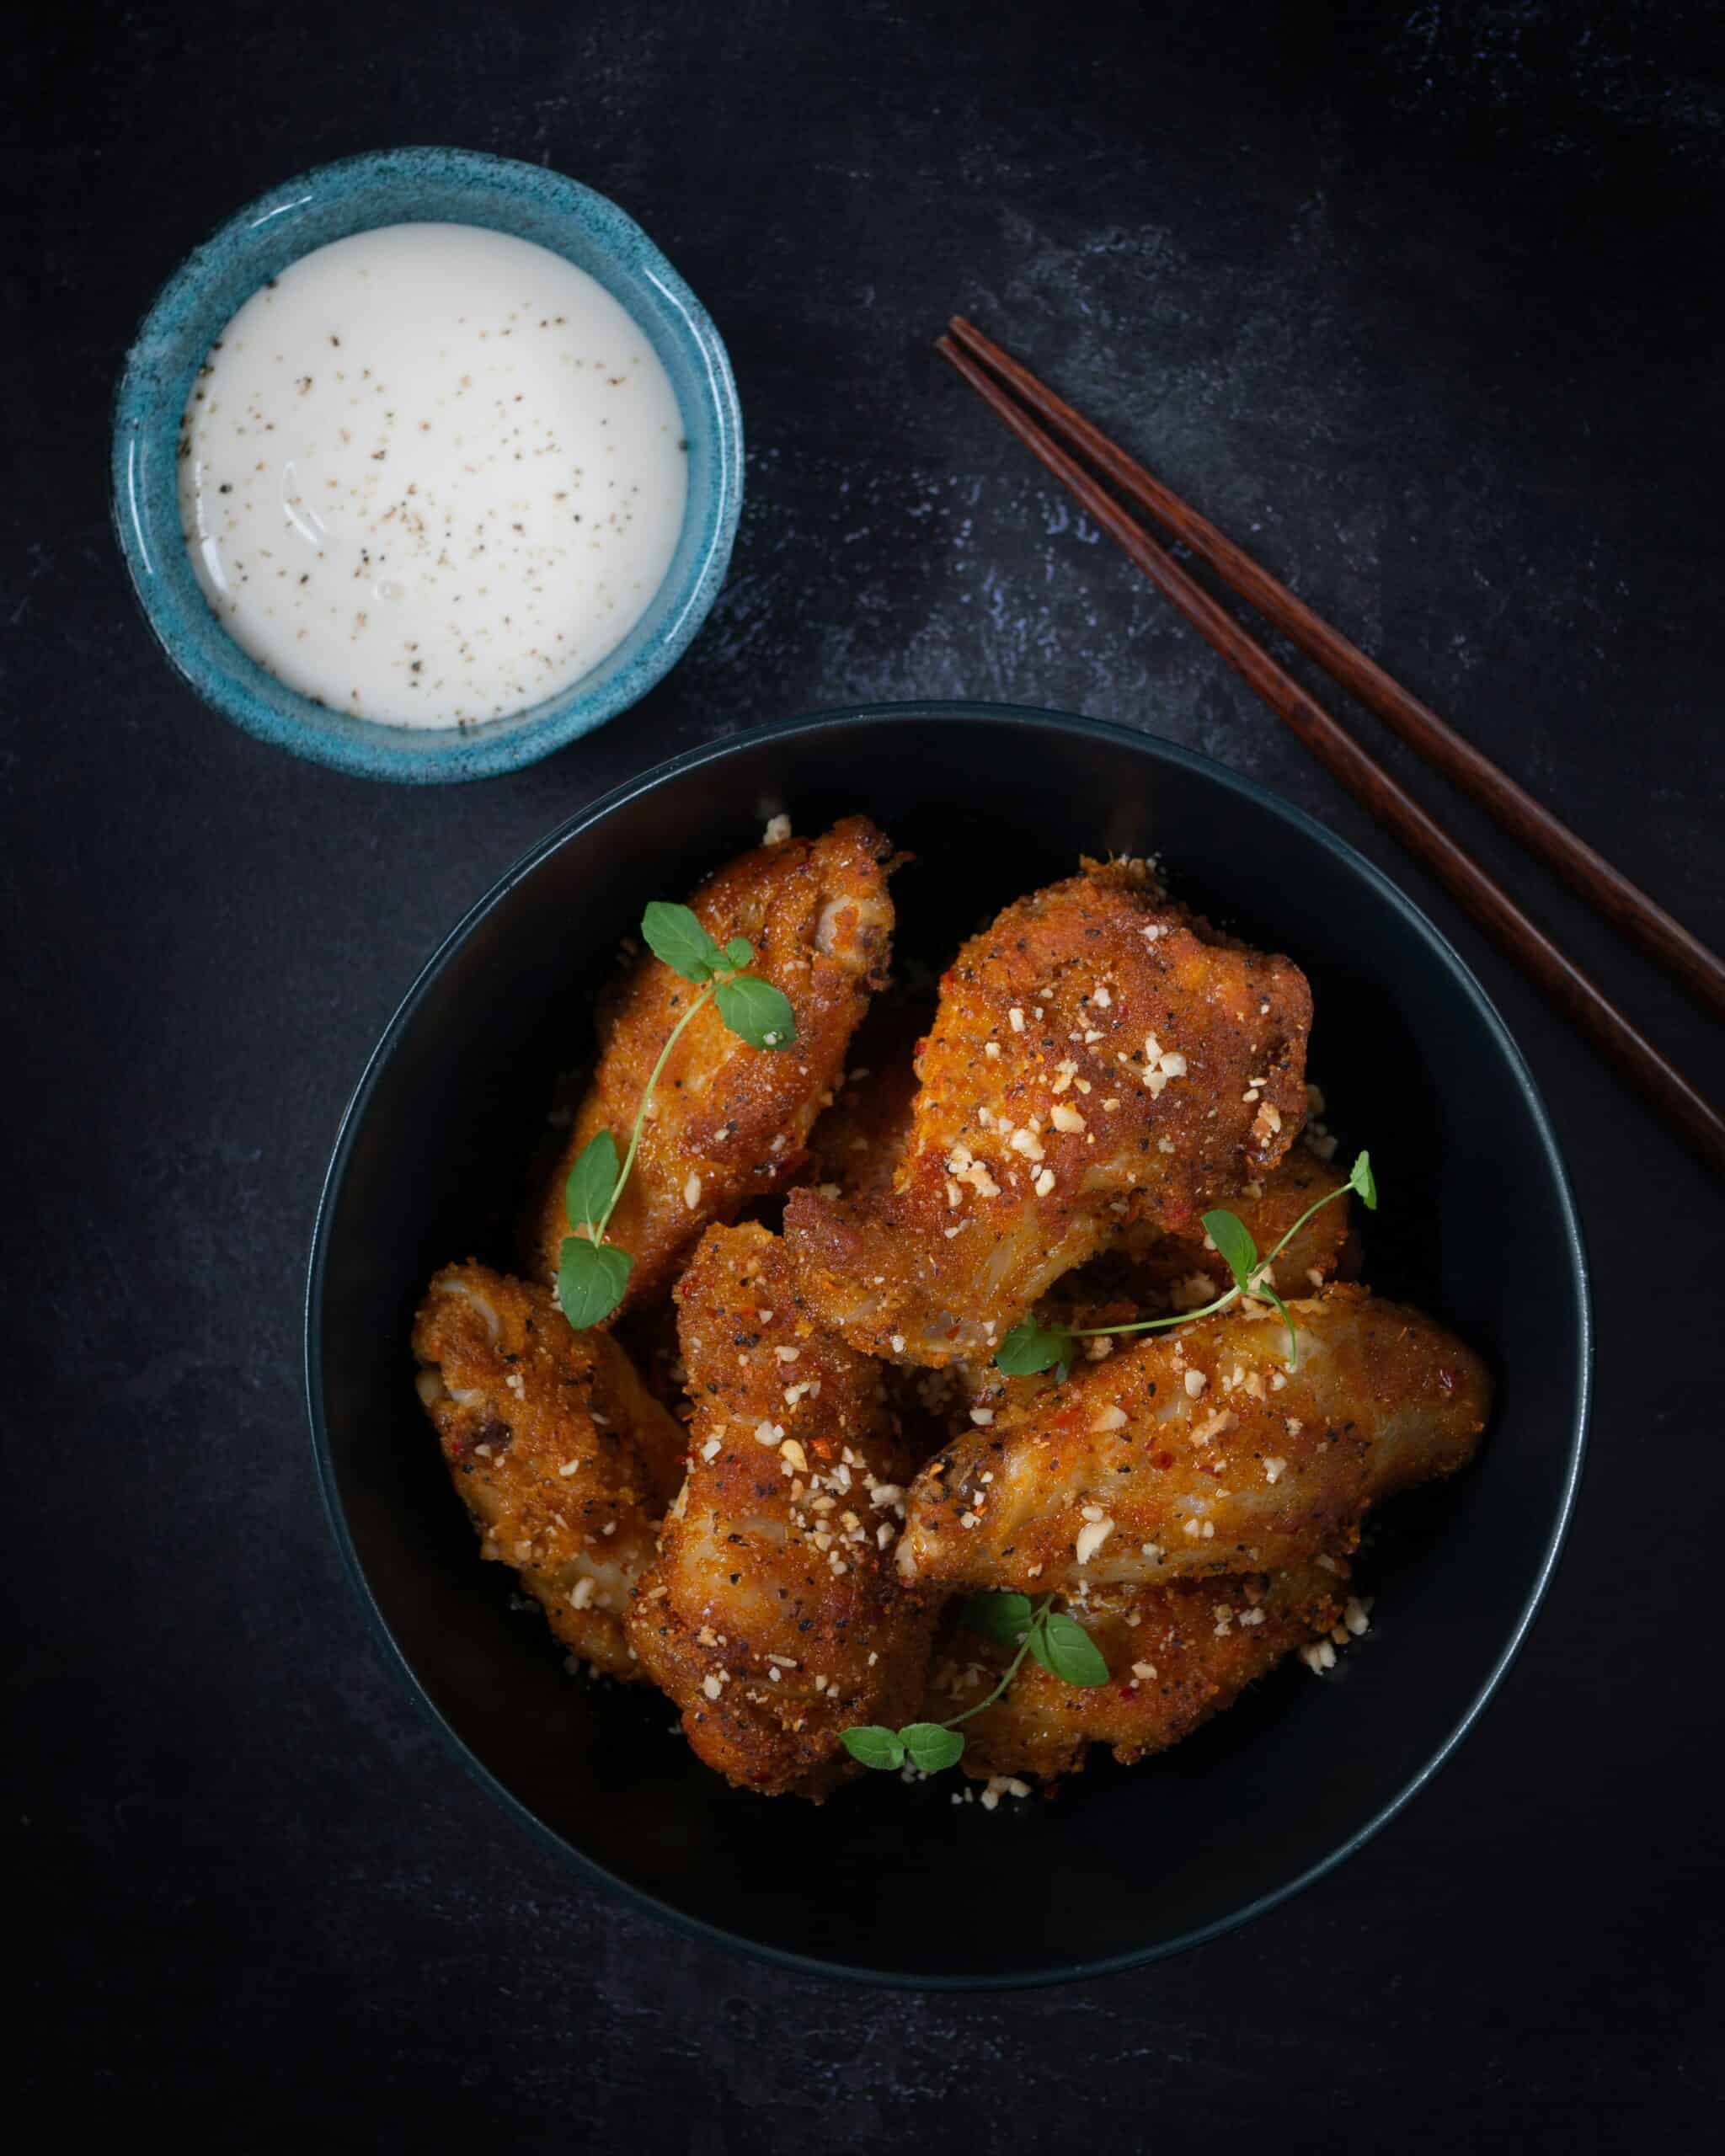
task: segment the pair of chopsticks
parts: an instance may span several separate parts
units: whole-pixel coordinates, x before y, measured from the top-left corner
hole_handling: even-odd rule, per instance
[[[1481,753],[1207,521],[968,321],[955,317],[935,348],[1337,779],[1438,876],[1470,914],[1717,1171],[1725,1175],[1725,1119],[1411,795],[1201,587],[1062,442],[1209,565],[1224,582],[1449,778],[1462,787],[1716,1015],[1725,1015],[1725,963]]]

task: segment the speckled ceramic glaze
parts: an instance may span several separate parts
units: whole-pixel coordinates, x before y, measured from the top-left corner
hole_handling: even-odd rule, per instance
[[[117,393],[113,448],[114,511],[120,543],[147,619],[174,664],[207,702],[251,734],[296,754],[360,776],[416,783],[478,779],[530,763],[601,724],[640,698],[676,662],[707,615],[728,565],[743,490],[740,418],[729,359],[712,322],[675,270],[634,222],[607,199],[561,174],[483,154],[441,148],[403,148],[349,158],[291,180],[233,216],[183,264],[159,295],[130,351]],[[673,384],[688,440],[688,495],[680,543],[659,592],[628,636],[588,675],[556,696],[513,716],[468,728],[401,729],[343,714],[290,690],[238,648],[211,611],[196,581],[182,535],[175,466],[181,419],[199,366],[229,318],[266,280],[312,249],[377,226],[416,221],[457,222],[491,227],[547,248],[592,275],[640,324]]]

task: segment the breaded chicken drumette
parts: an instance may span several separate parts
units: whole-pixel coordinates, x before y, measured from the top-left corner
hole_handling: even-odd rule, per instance
[[[1062,1279],[1035,1306],[1039,1323],[1080,1332],[1196,1308],[1217,1299],[1230,1285],[1230,1274],[1199,1220],[1177,1235],[1128,1230],[1111,1251]],[[1284,1294],[1303,1295],[1348,1269],[1354,1256],[1348,1222],[1345,1177],[1298,1145],[1262,1179],[1215,1200],[1242,1219],[1259,1252],[1266,1256],[1316,1200],[1330,1199],[1296,1231],[1266,1277]],[[991,1359],[954,1365],[953,1411],[985,1410],[996,1421],[1019,1413],[1056,1389],[1055,1371],[1007,1375]],[[1080,1349],[1098,1360],[1126,1344],[1119,1337],[1085,1341]]]
[[[1308,1294],[1344,1272],[1349,1233],[1349,1199],[1345,1194],[1347,1172],[1296,1145],[1276,1166],[1236,1191],[1218,1194],[1210,1204],[1233,1212],[1247,1229],[1260,1254],[1266,1256],[1315,1203],[1328,1198],[1297,1230],[1268,1277],[1282,1294]],[[1103,1266],[1110,1282],[1148,1311],[1196,1307],[1220,1295],[1230,1284],[1229,1269],[1206,1235],[1199,1219],[1180,1232],[1155,1233],[1141,1222],[1129,1228]],[[1065,1285],[1081,1295],[1091,1283],[1082,1273]]]
[[[746,1203],[782,1191],[803,1167],[809,1131],[841,1076],[851,1036],[889,970],[894,914],[886,882],[891,867],[889,843],[865,818],[848,817],[818,840],[789,838],[757,848],[719,870],[688,903],[718,944],[743,937],[755,947],[750,969],[790,1000],[798,1030],[793,1047],[757,1050],[730,1032],[710,1001],[692,1022],[660,1072],[630,1179],[608,1228],[608,1239],[634,1258],[621,1310],[647,1303],[668,1286],[708,1224],[734,1218]],[[569,1171],[595,1135],[609,1130],[622,1155],[660,1054],[699,989],[649,954],[638,961],[601,1009],[599,1061],[537,1210],[537,1263],[544,1278],[554,1281],[569,1225],[564,1205]]]
[[[799,1189],[788,1201],[784,1234],[810,1306],[862,1353],[931,1367],[985,1357],[1055,1280],[1105,1247],[1134,1222],[1185,1233],[1216,1196],[1274,1168],[1296,1135],[1305,1109],[1304,1060],[1311,997],[1297,967],[1226,941],[1166,901],[1138,864],[1103,864],[1015,903],[963,948],[942,981],[938,1011],[921,1049],[911,1129],[889,1194],[854,1201]]]
[[[921,1695],[934,1611],[905,1590],[893,1562],[909,1466],[878,1367],[816,1328],[798,1299],[780,1242],[763,1227],[711,1228],[677,1288],[682,1350],[693,1411],[688,1480],[663,1525],[660,1557],[639,1582],[629,1619],[630,1636],[641,1664],[681,1710],[685,1732],[698,1756],[739,1785],[771,1795],[792,1790],[818,1798],[852,1769],[840,1736],[850,1725],[908,1720]]]
[[[1110,1674],[1105,1684],[1080,1687],[1065,1682],[1032,1657],[1024,1660],[1007,1693],[965,1723],[964,1770],[974,1775],[1028,1774],[1048,1779],[1081,1769],[1090,1744],[1107,1744],[1124,1764],[1167,1749],[1233,1704],[1243,1690],[1295,1648],[1332,1629],[1342,1617],[1348,1567],[1343,1561],[1300,1565],[1283,1572],[1174,1582],[1166,1586],[1096,1589],[1068,1610],[1103,1657]],[[959,1715],[996,1684],[1012,1650],[967,1628],[959,1604],[943,1625],[932,1662],[923,1715],[937,1721]]]
[[[887,1198],[911,1129],[917,1081],[913,1054],[916,1029],[905,1022],[905,1013],[877,1002],[852,1046],[852,1068],[836,1087],[832,1102],[819,1118],[809,1136],[808,1183],[857,1203],[870,1204]]]
[[[686,1435],[644,1388],[625,1352],[605,1333],[574,1333],[547,1290],[472,1263],[446,1267],[434,1278],[413,1331],[419,1394],[435,1428],[454,1483],[481,1535],[481,1556],[508,1563],[541,1604],[558,1640],[591,1665],[620,1677],[640,1676],[622,1633],[632,1586],[655,1555],[655,1528],[681,1481]]]
[[[1073,1592],[1085,1586],[1146,1585],[1208,1573],[1279,1569],[1348,1545],[1364,1511],[1401,1489],[1457,1470],[1471,1458],[1490,1408],[1490,1380],[1479,1358],[1450,1331],[1417,1311],[1351,1285],[1289,1304],[1297,1331],[1294,1358],[1280,1316],[1239,1307],[1166,1333],[1145,1335],[1033,1402],[974,1430],[931,1461],[913,1486],[898,1559],[906,1577],[925,1586]]]

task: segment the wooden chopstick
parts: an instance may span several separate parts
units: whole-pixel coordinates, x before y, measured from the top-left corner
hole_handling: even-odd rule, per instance
[[[1398,783],[1192,579],[979,363],[948,336],[936,348],[1210,644],[1236,668],[1320,761],[1444,882],[1458,900],[1612,1062],[1682,1134],[1715,1171],[1725,1175],[1725,1119]]]
[[[1437,715],[1209,522],[966,319],[954,316],[948,325],[953,340],[985,365],[1125,493],[1215,569],[1225,582],[1445,775],[1486,807],[1499,822],[1717,1015],[1725,1016],[1725,961]]]

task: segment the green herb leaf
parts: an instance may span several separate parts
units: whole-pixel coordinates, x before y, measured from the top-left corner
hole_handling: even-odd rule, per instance
[[[1259,1256],[1253,1238],[1240,1219],[1230,1211],[1219,1209],[1207,1212],[1202,1216],[1202,1225],[1230,1268],[1236,1286],[1244,1291]]]
[[[617,1186],[619,1164],[615,1141],[609,1131],[601,1131],[590,1140],[574,1164],[566,1184],[566,1212],[571,1227],[595,1227],[609,1203]]]
[[[587,1330],[609,1316],[622,1299],[633,1263],[631,1255],[612,1245],[598,1244],[574,1235],[565,1239],[562,1246],[557,1285],[558,1301],[570,1326],[577,1331]]]
[[[964,1604],[961,1615],[968,1628],[1003,1644],[1016,1646],[1031,1625],[1033,1609],[1030,1598],[1023,1593],[991,1591],[974,1594]]]
[[[718,947],[688,906],[656,900],[647,906],[642,920],[642,935],[656,957],[683,978],[697,984],[707,981],[724,958]]]
[[[1041,1628],[1045,1650],[1038,1656],[1056,1677],[1071,1686],[1093,1687],[1107,1682],[1109,1674],[1105,1660],[1084,1628],[1065,1612],[1049,1612]]]
[[[742,975],[717,984],[713,998],[724,1024],[753,1049],[777,1049],[790,1046],[797,1038],[793,1008],[780,990],[754,975]]]
[[[724,947],[724,955],[727,962],[735,969],[748,966],[754,956],[753,945],[745,938],[739,937],[731,940]]]
[[[1362,1199],[1370,1210],[1377,1210],[1378,1195],[1368,1152],[1362,1150],[1357,1156],[1350,1171],[1348,1180],[1349,1186]]]
[[[841,1734],[841,1741],[848,1753],[866,1768],[882,1770],[894,1770],[904,1764],[906,1747],[899,1734],[882,1726],[859,1726],[846,1729]]]
[[[1008,1375],[1027,1375],[1056,1369],[1057,1382],[1062,1381],[1074,1358],[1073,1337],[1060,1326],[1042,1327],[1033,1315],[1023,1319],[1003,1339],[994,1358],[996,1367]]]
[[[912,1765],[925,1773],[932,1774],[953,1766],[963,1756],[966,1741],[960,1732],[935,1723],[921,1722],[904,1726],[898,1733]]]

